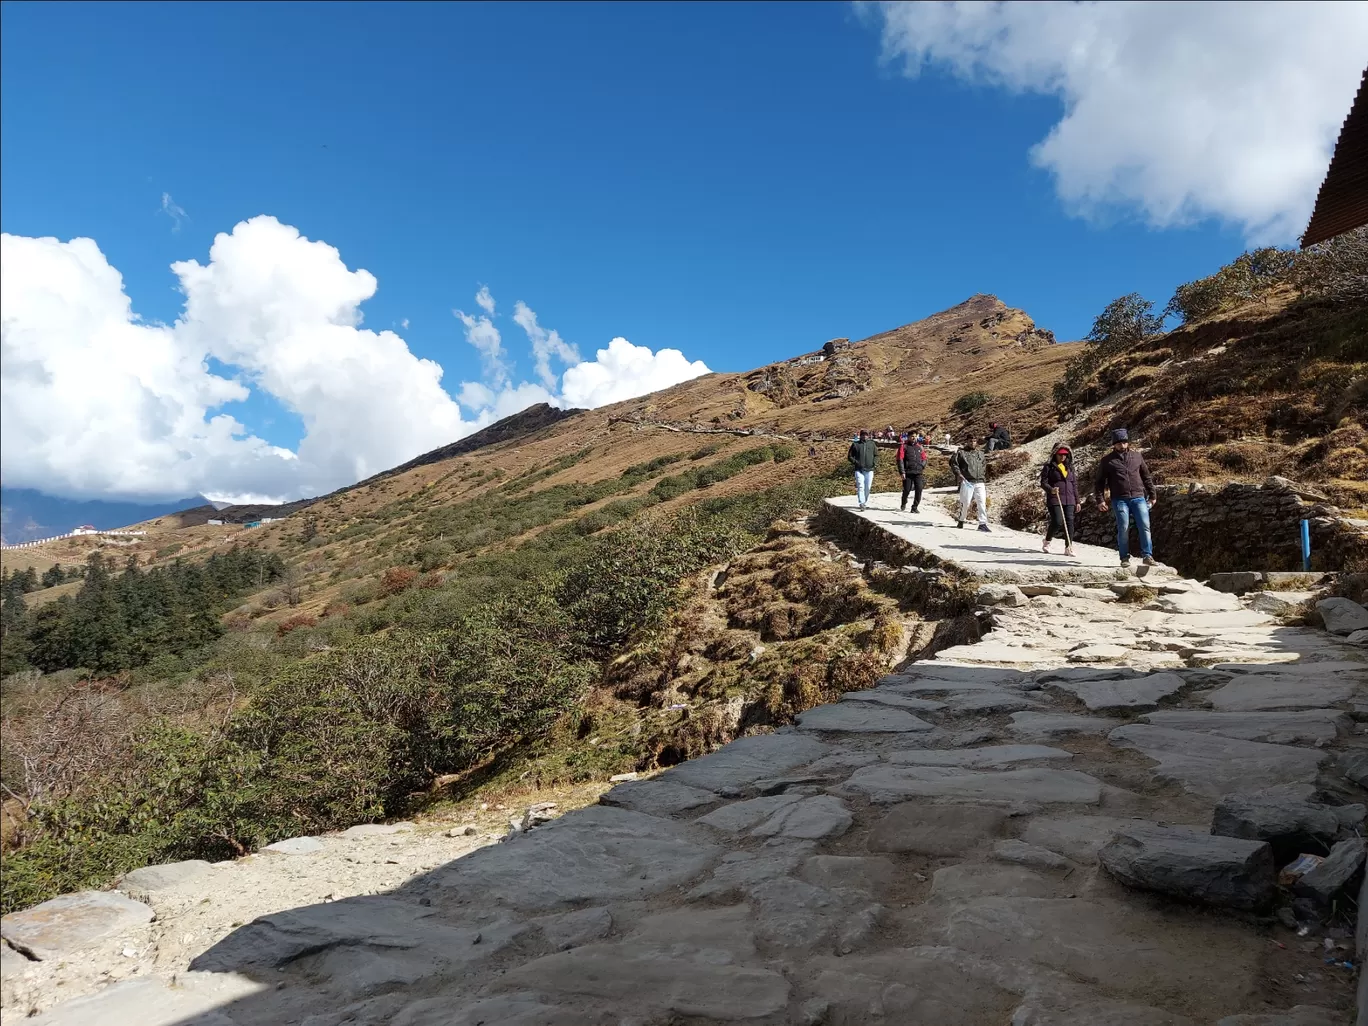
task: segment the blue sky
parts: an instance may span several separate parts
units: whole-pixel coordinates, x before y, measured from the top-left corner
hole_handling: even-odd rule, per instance
[[[415,355],[441,363],[447,390],[480,377],[480,363],[451,310],[472,310],[478,286],[491,289],[519,377],[530,373],[506,315],[516,298],[587,356],[618,335],[654,350],[670,346],[716,370],[741,370],[815,348],[831,336],[860,337],[919,318],[979,292],[993,292],[1066,340],[1081,336],[1104,303],[1134,289],[1163,304],[1176,284],[1209,272],[1244,249],[1250,218],[1199,204],[1164,228],[1144,203],[1107,198],[1085,217],[1061,194],[1060,173],[1030,156],[1076,98],[1017,83],[1010,68],[976,72],[943,47],[914,78],[880,55],[899,30],[890,15],[840,4],[212,4],[5,4],[0,42],[0,228],[18,237],[94,238],[143,318],[171,322],[182,308],[172,261],[206,259],[215,234],[262,213],[337,248],[348,268],[370,270],[380,287],[362,306],[368,329],[395,328]],[[304,428],[278,401],[258,388],[235,414],[267,442],[294,448]],[[185,213],[177,219],[163,211],[163,193]]]

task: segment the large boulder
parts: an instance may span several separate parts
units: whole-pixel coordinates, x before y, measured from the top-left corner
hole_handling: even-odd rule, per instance
[[[1324,598],[1316,604],[1316,608],[1321,617],[1328,632],[1346,636],[1360,630],[1368,629],[1368,609],[1350,599],[1339,597]]]
[[[1121,828],[1111,842],[1100,851],[1100,863],[1114,877],[1127,885],[1212,905],[1247,910],[1265,908],[1273,898],[1275,882],[1274,862],[1270,846],[1265,842],[1209,835],[1187,827],[1168,827],[1148,822]]]

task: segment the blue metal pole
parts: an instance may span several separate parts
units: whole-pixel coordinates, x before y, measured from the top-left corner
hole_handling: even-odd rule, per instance
[[[1303,569],[1306,573],[1311,571],[1311,550],[1309,526],[1309,519],[1302,519],[1300,523],[1301,529],[1301,542]]]

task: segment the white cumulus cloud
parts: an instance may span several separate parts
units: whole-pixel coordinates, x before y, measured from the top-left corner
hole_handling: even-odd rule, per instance
[[[0,237],[0,304],[3,308],[0,457],[6,482],[71,495],[178,495],[201,491],[215,495],[292,497],[323,492],[394,465],[469,431],[454,400],[440,387],[441,367],[413,355],[396,333],[363,330],[359,305],[375,293],[376,279],[365,270],[349,271],[334,248],[302,237],[297,230],[263,215],[216,236],[207,266],[191,260],[173,265],[185,296],[185,312],[173,326],[144,323],[134,312],[120,276],[91,239]],[[248,398],[252,385],[270,393],[301,418],[306,432],[296,451],[268,444],[218,407]],[[210,372],[209,356],[239,368],[241,381]]]
[[[136,314],[121,277],[94,241],[0,235],[0,464],[6,483],[71,496],[179,496],[200,492],[215,498],[261,501],[317,495],[389,468],[537,403],[585,407],[631,398],[707,372],[702,361],[688,362],[678,350],[653,351],[618,338],[588,362],[521,302],[513,315],[529,336],[539,380],[514,383],[487,287],[475,296],[480,316],[456,313],[485,363],[485,380],[460,382],[455,399],[442,386],[443,368],[415,355],[396,332],[364,329],[361,305],[378,290],[373,274],[348,268],[336,249],[268,216],[258,216],[216,236],[205,264],[192,259],[172,264],[184,297],[184,311],[172,326],[146,322]],[[257,436],[223,407],[268,394],[300,418],[304,436],[293,451]],[[572,364],[559,382],[549,368],[552,357]]]
[[[708,373],[709,369],[703,361],[689,361],[680,350],[666,348],[653,352],[649,347],[634,345],[623,337],[612,339],[608,347],[597,351],[595,360],[582,362],[565,370],[562,381],[562,396],[568,406],[592,408],[632,398],[668,387]]]
[[[1151,224],[1165,228],[1212,217],[1239,226],[1251,242],[1290,242],[1303,231],[1337,136],[1368,60],[1368,4],[1344,3],[954,2],[950,3],[885,3],[869,7],[881,20],[884,55],[915,77],[924,67],[945,69],[962,80],[1060,97],[1064,115],[1031,151],[1032,161],[1053,173],[1060,197],[1073,211],[1088,214],[1115,207],[1138,209]]]

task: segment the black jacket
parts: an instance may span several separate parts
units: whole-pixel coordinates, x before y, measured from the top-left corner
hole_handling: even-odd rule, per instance
[[[999,425],[996,429],[992,431],[988,438],[992,439],[996,439],[1001,443],[998,448],[1010,448],[1011,444],[1011,437],[1009,429],[1004,425]]]
[[[904,476],[924,473],[928,455],[927,450],[917,442],[909,441],[900,445],[897,454],[897,467],[899,474]]]
[[[1112,500],[1143,497],[1152,501],[1156,495],[1147,465],[1142,455],[1135,450],[1119,451],[1113,450],[1103,457],[1098,468],[1095,485],[1095,494],[1100,501],[1105,490],[1109,490]]]
[[[876,465],[878,446],[872,438],[861,441],[858,440],[852,443],[848,452],[848,459],[856,470],[871,471],[875,469]]]

